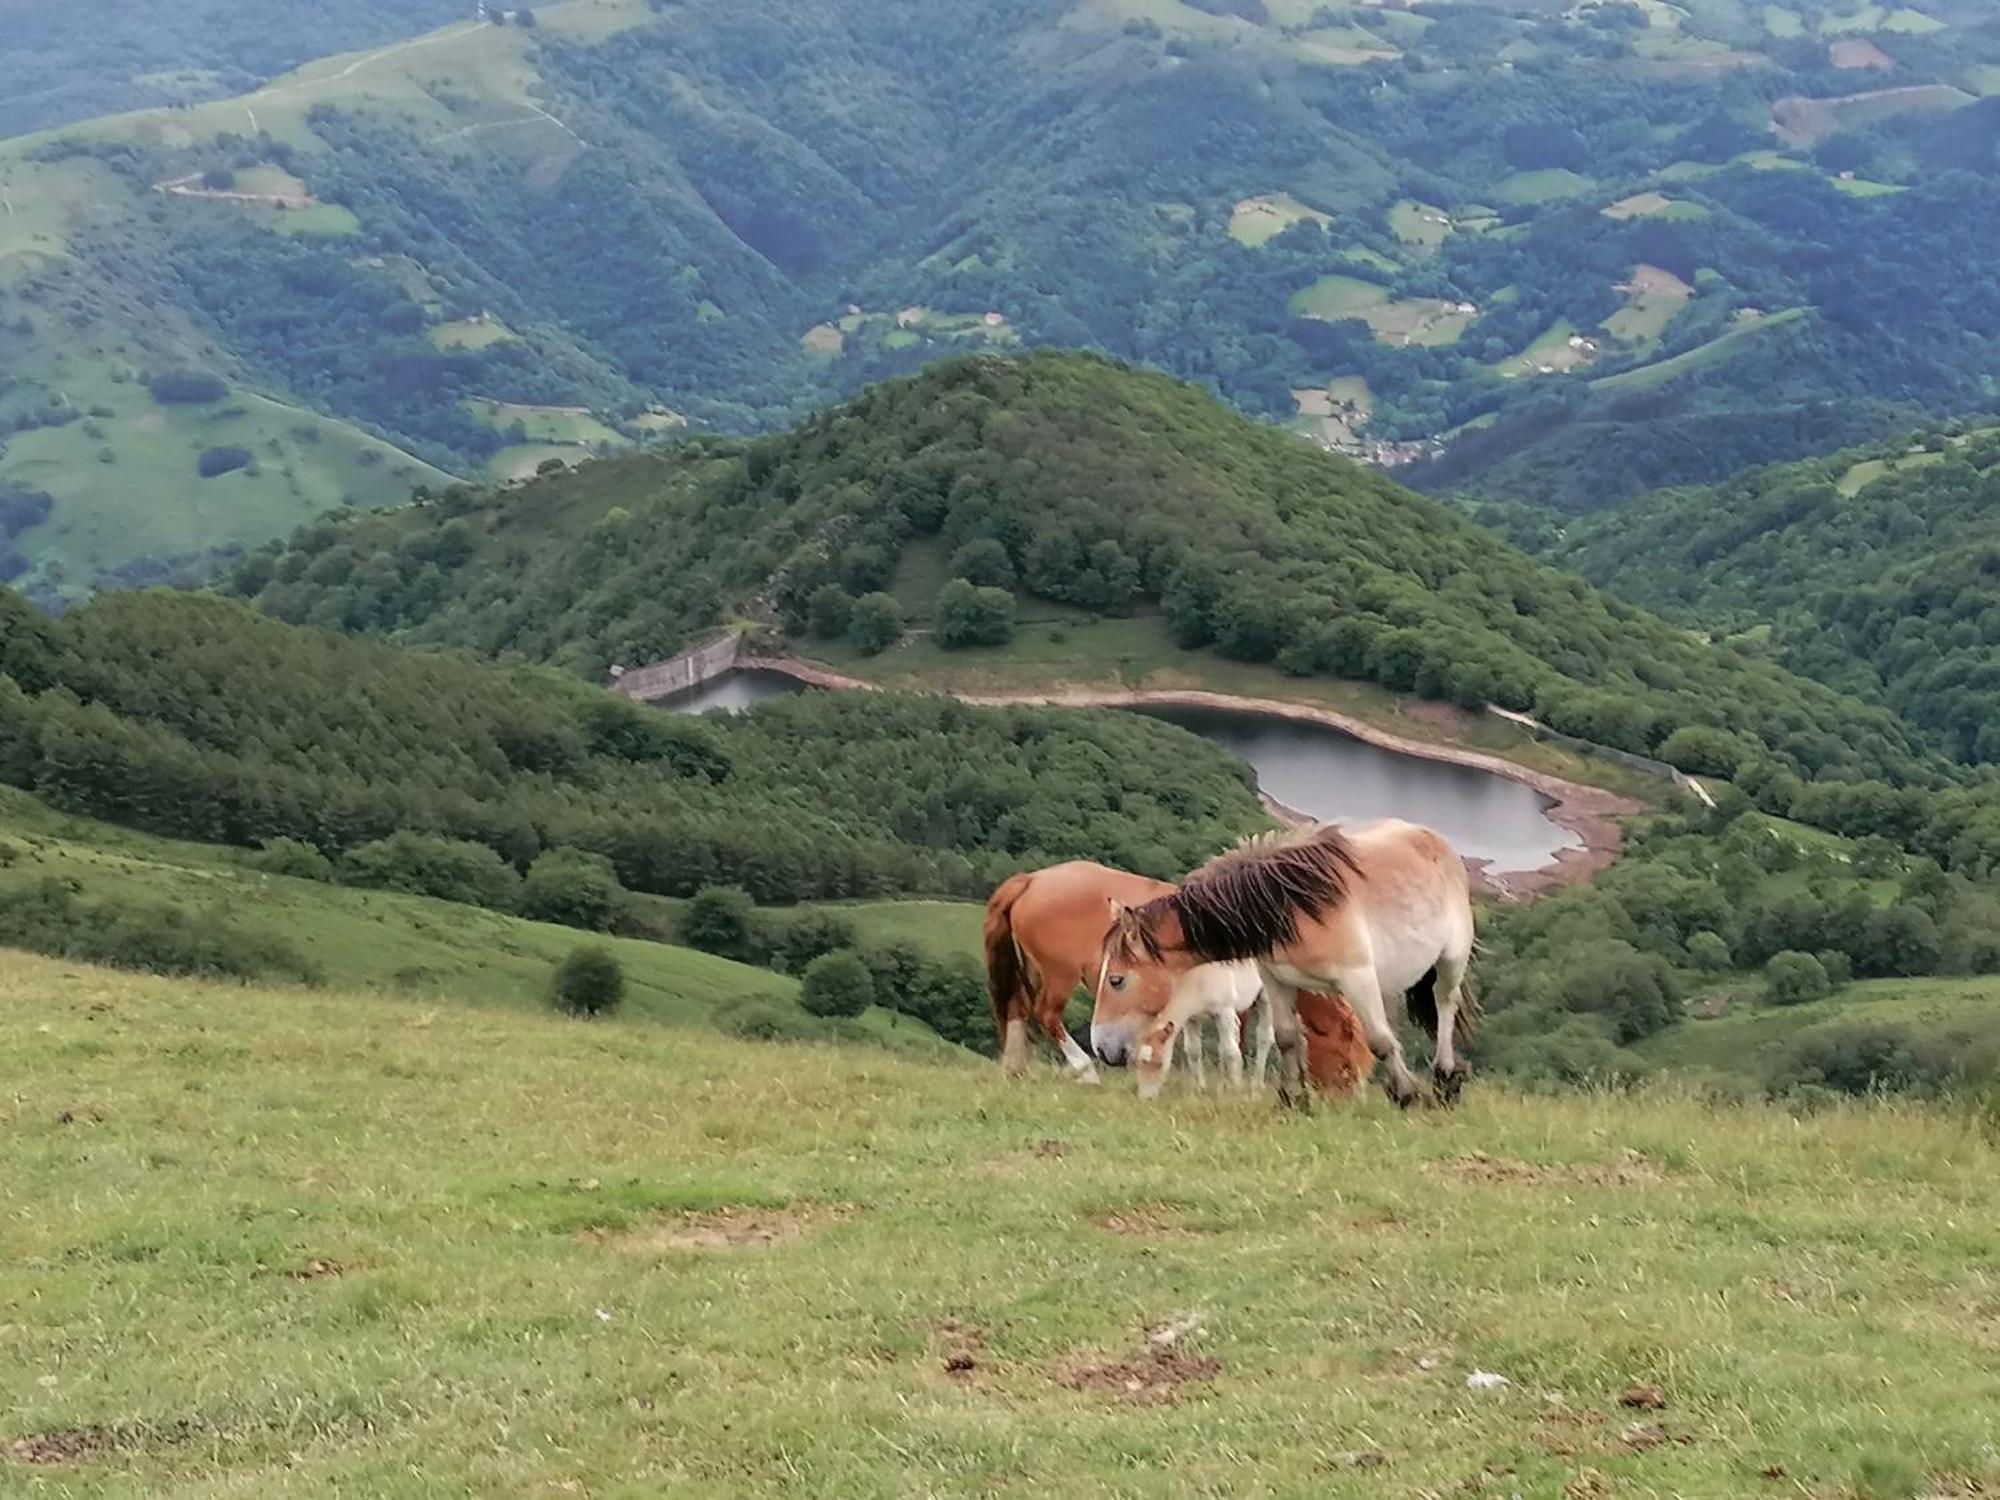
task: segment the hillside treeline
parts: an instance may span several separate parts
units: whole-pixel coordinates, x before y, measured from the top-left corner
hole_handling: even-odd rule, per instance
[[[910,892],[982,896],[1003,871],[1088,854],[1166,876],[1183,870],[1263,820],[1245,769],[1187,732],[1139,717],[1073,711],[975,710],[942,698],[805,695],[745,718],[695,719],[648,709],[546,672],[501,668],[286,626],[219,599],[155,591],[104,597],[55,621],[43,619],[15,594],[0,594],[0,777],[59,807],[162,834],[242,847],[287,838],[334,856],[398,835],[425,835],[483,846],[523,872],[547,849],[569,849],[605,857],[626,889],[679,897],[713,883],[739,885],[766,902]]]

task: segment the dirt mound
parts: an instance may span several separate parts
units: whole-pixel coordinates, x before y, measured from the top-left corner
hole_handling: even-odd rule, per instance
[[[822,1208],[755,1209],[736,1207],[671,1215],[618,1231],[587,1230],[580,1236],[588,1242],[624,1253],[644,1254],[679,1249],[766,1249],[798,1238],[812,1229],[848,1216],[851,1210]]]
[[[1476,1152],[1427,1165],[1426,1170],[1464,1182],[1526,1186],[1561,1184],[1596,1186],[1633,1186],[1666,1181],[1666,1175],[1661,1168],[1638,1152],[1627,1149],[1620,1161],[1613,1163],[1535,1164]]]
[[[1192,1381],[1213,1379],[1221,1370],[1220,1362],[1212,1357],[1193,1355],[1174,1348],[1154,1348],[1145,1357],[1131,1362],[1069,1367],[1056,1376],[1058,1383],[1072,1390],[1109,1395],[1136,1405],[1168,1404],[1178,1399],[1182,1387]]]

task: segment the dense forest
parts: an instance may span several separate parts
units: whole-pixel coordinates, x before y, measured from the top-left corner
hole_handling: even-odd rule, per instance
[[[2000,434],[1976,428],[1957,432],[1940,430],[1818,460],[1757,469],[1712,488],[1664,491],[1585,524],[1538,533],[1547,554],[1627,598],[1684,616],[1716,636],[1732,636],[1802,674],[1888,705],[1946,754],[1971,763],[2000,762]],[[1511,518],[1532,539],[1539,531],[1517,513]]]
[[[1923,25],[1804,3],[1783,35],[1747,0],[1692,7],[1326,4],[1307,16],[1260,5],[1138,9],[1106,4],[569,0],[524,27],[411,9],[409,24],[452,23],[422,40],[224,102],[95,122],[0,147],[0,190],[22,212],[0,244],[0,477],[51,494],[55,513],[10,539],[22,587],[51,603],[265,538],[332,502],[379,504],[398,487],[346,457],[366,437],[457,475],[508,475],[694,427],[733,434],[777,427],[830,399],[956,350],[1091,347],[1176,374],[1326,442],[1407,462],[1418,485],[1586,511],[1633,492],[1881,436],[1920,415],[1984,406],[2000,316],[1984,253],[2000,210],[1989,81],[2000,64],[2000,20],[1969,0],[1929,5]],[[131,482],[163,445],[191,476],[209,449],[247,451],[253,461],[208,475],[258,503],[217,508]],[[225,0],[115,20],[163,64],[230,20]],[[137,401],[144,377],[179,367],[214,372],[230,396],[176,425]],[[245,410],[249,390],[339,422],[333,443],[276,416],[219,440],[206,425]],[[295,17],[210,64],[259,77],[302,43]],[[329,46],[356,44],[383,8],[349,0],[316,9]],[[27,8],[55,71],[91,41],[40,3]],[[114,524],[121,507],[147,510],[143,529]]]

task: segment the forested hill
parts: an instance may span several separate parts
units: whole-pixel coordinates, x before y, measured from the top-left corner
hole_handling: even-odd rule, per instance
[[[1922,409],[1960,411],[1985,402],[2000,321],[1985,253],[2000,219],[1993,132],[2000,23],[1984,0],[1856,7],[1830,0],[1554,7],[1525,0],[1200,0],[569,0],[383,41],[383,3],[262,8],[253,27],[233,0],[143,11],[24,0],[52,85],[129,40],[128,67],[196,67],[245,83],[309,46],[372,48],[312,62],[235,98],[137,73],[189,106],[105,117],[0,144],[0,491],[11,499],[0,570],[42,599],[67,599],[277,534],[329,505],[389,503],[439,473],[505,475],[678,431],[762,429],[954,349],[1091,345],[1183,375],[1328,444],[1402,461],[1437,451],[1422,480],[1589,508],[1631,490],[1876,436]],[[397,10],[413,31],[440,18],[416,2]]]
[[[1088,614],[1157,613],[1176,643],[1305,675],[1361,677],[1425,696],[1531,710],[1562,729],[1637,752],[1683,754],[1701,771],[1718,770],[1702,725],[1742,756],[1759,746],[1795,775],[1905,778],[1922,774],[1909,734],[1889,715],[1659,621],[1505,545],[1453,508],[1400,488],[1384,475],[1244,418],[1189,385],[1089,356],[1040,354],[1014,359],[975,355],[882,385],[781,435],[608,464],[485,495],[460,491],[407,510],[325,520],[237,565],[226,585],[281,618],[553,662],[597,681],[610,666],[667,655],[699,630],[743,615],[794,635],[848,633],[879,647],[919,613],[941,632],[980,637],[979,603],[939,590],[991,589],[1004,615],[1011,590]]]
[[[1609,515],[1544,536],[1548,556],[1632,600],[1676,613],[1716,636],[1732,638],[1792,669],[1892,706],[1939,748],[1961,760],[2000,763],[2000,431],[1935,431],[1830,458],[1757,470],[1712,488],[1662,491]]]

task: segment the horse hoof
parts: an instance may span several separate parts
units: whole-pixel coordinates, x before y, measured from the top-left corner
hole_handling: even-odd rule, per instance
[[[1433,1093],[1438,1103],[1448,1107],[1457,1104],[1464,1085],[1470,1075],[1470,1069],[1461,1063],[1448,1070],[1433,1070]]]
[[[1095,1070],[1076,1074],[1077,1082],[1086,1085],[1098,1085],[1101,1081],[1100,1075]]]

